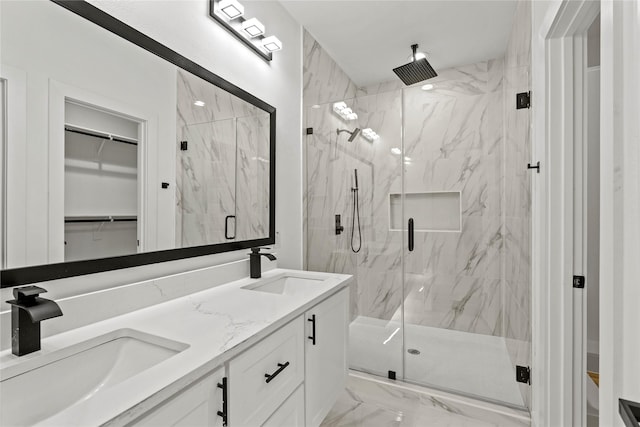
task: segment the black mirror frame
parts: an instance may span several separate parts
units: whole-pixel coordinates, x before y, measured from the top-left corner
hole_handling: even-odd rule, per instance
[[[140,266],[163,262],[245,249],[260,246],[275,244],[275,201],[276,109],[270,105],[165,46],[87,2],[78,0],[50,0],[53,2],[113,33],[134,44],[209,82],[270,114],[270,183],[269,234],[267,238],[157,251],[115,257],[14,268],[0,271],[0,287],[4,288],[77,276]]]

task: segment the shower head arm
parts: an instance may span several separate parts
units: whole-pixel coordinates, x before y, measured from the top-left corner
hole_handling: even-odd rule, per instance
[[[416,61],[417,59],[417,54],[418,44],[413,44],[412,46],[411,44],[412,54],[413,61]]]

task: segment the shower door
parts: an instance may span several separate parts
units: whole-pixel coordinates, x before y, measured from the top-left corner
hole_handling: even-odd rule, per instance
[[[497,61],[499,70],[489,70],[487,63],[470,66],[454,76],[458,81],[439,80],[441,86],[432,92],[413,87],[343,100],[358,115],[355,120],[345,121],[330,102],[306,109],[306,251],[305,258],[307,270],[352,274],[349,362],[350,368],[520,408],[527,406],[528,385],[516,383],[516,365],[529,365],[530,337],[528,318],[529,257],[528,250],[530,196],[528,192],[529,178],[525,169],[528,140],[509,131],[523,112],[508,112],[504,119],[502,79],[487,79],[492,72],[501,73],[501,63]],[[371,129],[380,137],[371,141],[362,132],[348,142],[355,129]],[[338,214],[343,231],[336,230]],[[520,126],[526,130],[526,118]]]
[[[528,345],[526,338],[516,339],[513,323],[520,305],[510,292],[509,269],[519,268],[526,284],[528,267],[527,243],[528,225],[526,221],[516,222],[523,228],[517,236],[503,204],[515,200],[505,197],[505,187],[521,181],[522,187],[527,187],[529,179],[523,167],[514,177],[505,175],[519,165],[526,165],[526,160],[513,158],[505,144],[503,121],[503,93],[501,84],[490,86],[486,77],[502,72],[502,63],[498,61],[493,71],[491,61],[465,71],[474,82],[441,81],[436,90],[426,91],[417,86],[403,89],[403,222],[407,243],[404,248],[404,379],[408,381],[516,407],[524,407],[523,396],[516,380],[515,366],[519,361],[521,347]],[[524,201],[528,196],[524,191],[517,195]]]
[[[306,128],[312,128],[312,133],[305,136],[306,162],[306,269],[351,274],[355,277],[351,289],[349,356],[350,368],[386,377],[391,376],[402,377],[402,302],[403,298],[402,277],[402,231],[390,229],[388,200],[391,192],[401,192],[401,158],[398,154],[401,149],[401,92],[397,91],[378,95],[341,100],[358,115],[356,120],[344,120],[334,109],[334,104],[330,103],[306,108]],[[381,137],[372,142],[361,132],[349,143],[349,132],[337,133],[338,128],[353,132],[355,128],[363,129],[370,128]],[[340,215],[340,223],[344,230],[336,232],[336,215]]]

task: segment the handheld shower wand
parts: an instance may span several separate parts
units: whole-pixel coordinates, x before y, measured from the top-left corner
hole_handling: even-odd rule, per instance
[[[359,207],[358,178],[357,169],[354,169],[354,181],[355,187],[352,187],[353,201],[353,213],[352,217],[351,240],[351,248],[354,253],[358,253],[361,249],[362,245],[362,239],[360,222]],[[355,230],[355,223],[357,217],[358,239],[357,250],[354,244]]]

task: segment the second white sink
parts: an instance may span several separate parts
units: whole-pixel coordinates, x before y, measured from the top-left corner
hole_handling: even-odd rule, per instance
[[[121,382],[157,364],[186,349],[189,345],[128,329],[121,329],[111,333],[6,368],[0,371],[0,425],[31,425],[41,421],[77,403],[90,398],[98,392]]]
[[[316,286],[324,281],[324,279],[316,279],[292,276],[284,276],[281,277],[252,284],[243,287],[241,289],[287,295],[299,295],[307,292],[309,286]]]

